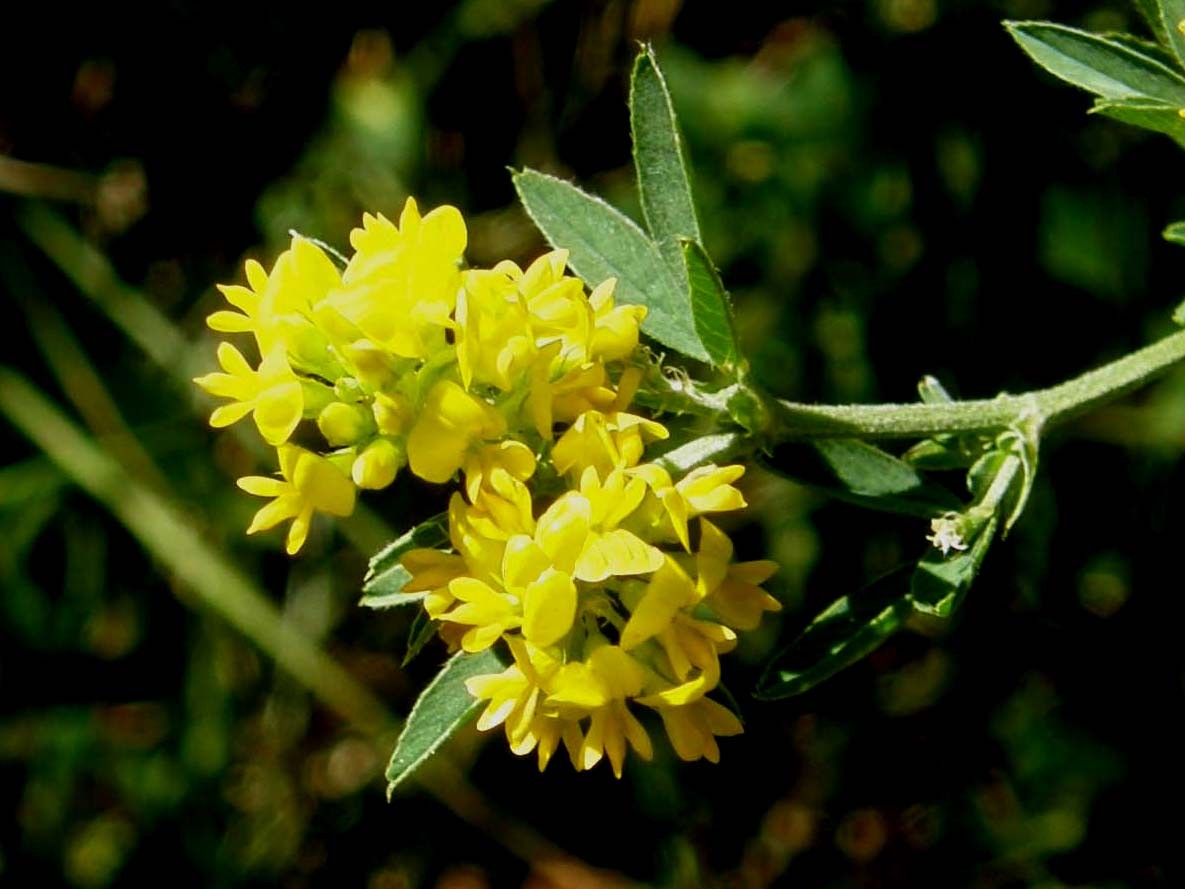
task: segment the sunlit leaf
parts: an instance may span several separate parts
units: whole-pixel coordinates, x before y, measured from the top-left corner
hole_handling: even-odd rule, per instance
[[[711,359],[696,334],[687,291],[670,271],[657,246],[632,220],[602,200],[566,181],[528,169],[513,175],[514,182],[524,208],[552,246],[569,250],[571,268],[592,287],[611,276],[617,279],[616,297],[619,302],[643,305],[649,310],[641,330],[658,342],[685,355],[705,362]]]
[[[733,368],[740,362],[740,353],[735,337],[730,300],[717,271],[706,251],[696,240],[682,240],[682,258],[685,263],[694,323],[699,338],[714,364],[724,368]]]
[[[687,279],[680,239],[701,240],[679,129],[665,80],[651,48],[646,45],[638,55],[632,73],[629,106],[634,155],[642,209],[650,234],[675,278],[684,283]]]
[[[388,797],[433,755],[462,727],[474,717],[483,704],[470,696],[465,686],[465,680],[478,675],[501,672],[505,667],[498,654],[492,648],[476,654],[461,652],[453,656],[420,695],[410,713],[397,743],[386,771],[388,783]]]
[[[441,514],[418,525],[382,549],[371,558],[368,572],[363,585],[363,596],[359,604],[373,608],[391,607],[421,601],[427,592],[403,593],[403,588],[412,577],[400,562],[400,558],[411,549],[439,547],[448,541],[447,515]]]
[[[1160,54],[1139,49],[1134,41],[1083,31],[1063,25],[1046,22],[1006,22],[1006,27],[1022,48],[1035,62],[1057,77],[1112,101],[1134,98],[1150,98],[1181,107],[1185,106],[1185,80],[1180,73],[1164,63]]]
[[[1185,120],[1180,115],[1178,107],[1153,100],[1141,99],[1130,99],[1117,101],[1097,101],[1091,110],[1124,123],[1168,135],[1180,144],[1185,145]]]

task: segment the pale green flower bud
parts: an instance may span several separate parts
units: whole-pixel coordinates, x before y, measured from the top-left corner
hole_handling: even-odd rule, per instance
[[[335,448],[354,444],[374,433],[375,427],[370,411],[363,405],[332,402],[322,409],[317,418],[318,427],[328,443]]]

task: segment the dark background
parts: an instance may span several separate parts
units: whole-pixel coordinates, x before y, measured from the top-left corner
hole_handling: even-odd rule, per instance
[[[568,176],[634,212],[625,93],[637,40],[654,40],[684,126],[706,241],[736,299],[739,328],[760,380],[778,394],[806,401],[910,401],[924,372],[967,398],[1050,385],[1169,332],[1185,253],[1159,239],[1161,227],[1184,216],[1178,145],[1087,113],[1089,99],[1033,67],[1000,27],[1004,18],[1048,18],[1096,30],[1141,29],[1128,7],[1110,2],[887,0],[840,4],[470,2],[314,7],[176,2],[141,8],[42,5],[24,9],[0,34],[0,358],[84,431],[84,451],[110,454],[128,480],[187,515],[186,533],[146,552],[144,536],[78,486],[89,465],[74,452],[54,462],[40,443],[0,419],[0,884],[16,886],[444,886],[752,886],[1129,887],[1181,885],[1183,609],[1177,571],[1185,383],[1180,374],[1060,431],[1044,445],[1041,476],[1024,520],[994,552],[952,624],[919,623],[860,664],[798,699],[762,704],[748,697],[761,665],[822,606],[924,550],[924,523],[864,513],[757,470],[748,474],[749,524],[732,526],[742,557],[775,557],[784,567],[770,587],[786,606],[726,660],[725,681],[744,708],[746,735],[722,741],[722,764],[680,764],[661,742],[653,765],[632,761],[620,782],[604,767],[577,776],[558,757],[547,773],[468,732],[451,751],[466,777],[446,804],[419,790],[384,801],[382,771],[393,740],[350,723],[283,671],[176,575],[175,563],[201,538],[400,716],[445,655],[436,644],[401,669],[409,615],[355,607],[367,555],[435,505],[439,491],[405,484],[366,499],[369,511],[335,527],[321,521],[299,559],[284,558],[275,535],[242,536],[256,503],[233,487],[235,476],[269,470],[260,448],[204,425],[209,404],[186,379],[213,368],[213,344],[202,319],[222,301],[212,284],[240,281],[247,255],[269,263],[293,229],[341,246],[364,210],[396,214],[405,196],[459,206],[470,225],[470,262],[530,261],[543,244],[515,202],[506,167],[529,165]]]

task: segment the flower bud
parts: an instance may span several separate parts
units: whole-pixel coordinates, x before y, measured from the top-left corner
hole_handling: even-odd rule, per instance
[[[361,439],[374,433],[374,424],[369,412],[365,407],[361,405],[332,402],[322,409],[317,418],[317,426],[331,447],[340,447],[355,444]]]
[[[387,438],[377,438],[365,447],[362,452],[354,461],[351,472],[353,480],[359,488],[370,489],[378,489],[385,488],[393,482],[399,469],[404,461],[404,456],[396,446]]]

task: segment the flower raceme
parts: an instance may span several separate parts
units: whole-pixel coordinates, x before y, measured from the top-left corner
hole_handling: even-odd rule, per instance
[[[505,672],[469,679],[468,692],[486,704],[478,728],[502,727],[515,754],[536,753],[542,770],[562,742],[575,768],[589,769],[605,758],[619,777],[627,748],[648,759],[653,747],[636,708],[657,711],[680,758],[718,760],[717,738],[742,731],[735,714],[707,697],[720,681],[719,657],[779,603],[760,586],[777,568],[772,562],[734,562],[732,542],[707,516],[743,508],[739,466],[702,466],[675,480],[661,465],[643,460],[647,445],[669,437],[665,426],[628,408],[644,374],[637,342],[645,308],[614,303],[612,278],[589,292],[566,271],[566,251],[549,252],[524,269],[506,260],[487,270],[461,267],[468,236],[460,212],[445,205],[423,215],[409,198],[397,222],[368,214],[349,239],[354,251],[342,271],[316,243],[296,235],[269,272],[253,260],[246,263],[247,284],[220,287],[230,307],[208,317],[212,330],[255,339],[256,367],[230,342],[219,344],[219,371],[195,379],[209,394],[230,400],[213,411],[210,425],[227,427],[250,414],[265,441],[276,448],[281,477],[249,476],[238,481],[245,492],[270,498],[246,530],[251,534],[290,520],[287,551],[302,549],[315,511],[342,517],[354,509],[357,489],[385,489],[405,469],[431,483],[462,482],[450,500],[448,549],[407,551],[401,561],[411,577],[403,592],[423,594],[422,605],[450,646],[470,653],[503,646],[512,660]],[[313,449],[301,423],[318,430],[325,447]]]

